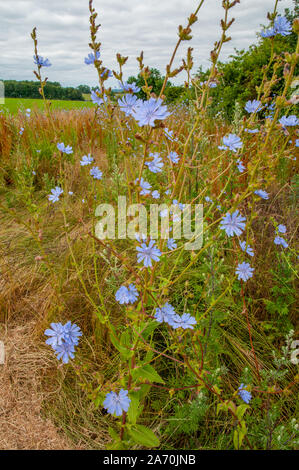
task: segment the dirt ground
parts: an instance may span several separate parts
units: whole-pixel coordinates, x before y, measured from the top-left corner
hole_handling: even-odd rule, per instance
[[[4,342],[5,348],[5,363],[0,365],[0,450],[34,450],[75,449],[74,445],[68,441],[50,421],[42,418],[41,413],[41,405],[45,396],[41,393],[40,379],[43,369],[49,367],[49,358],[34,346],[32,339],[32,324],[10,327],[8,331],[2,324],[0,328],[0,340]]]

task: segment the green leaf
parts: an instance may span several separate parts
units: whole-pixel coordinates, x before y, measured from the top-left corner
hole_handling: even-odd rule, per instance
[[[130,334],[131,333],[127,330],[121,334],[120,342],[121,346],[122,346],[129,349],[132,347],[132,340]]]
[[[160,324],[156,321],[151,321],[144,329],[144,326],[142,326],[142,330],[140,332],[141,333],[143,338],[146,339],[150,336],[150,335],[159,325]],[[142,334],[141,332],[142,331]]]
[[[148,364],[143,366],[136,368],[132,370],[132,376],[134,380],[142,378],[147,380],[151,382],[164,383],[165,383],[158,373],[156,371],[151,365]]]
[[[112,343],[117,350],[121,353],[122,358],[126,360],[127,359],[131,358],[133,356],[134,352],[130,350],[131,345],[130,343],[129,347],[125,346],[127,340],[126,336],[127,335],[123,333],[121,336],[121,341],[117,338],[116,334],[110,334],[110,338]]]
[[[103,392],[99,392],[96,397],[94,401],[95,406],[96,410],[101,404],[102,406],[103,400],[104,402],[105,396],[106,394]]]
[[[239,405],[237,408],[236,414],[239,419],[240,420],[241,420],[243,416],[246,411],[246,410],[250,408],[250,406],[246,404],[241,404],[243,405]]]
[[[216,414],[218,415],[220,411],[222,411],[227,412],[228,408],[227,404],[225,403],[218,403],[217,406]]]
[[[139,444],[143,445],[150,448],[159,446],[160,442],[159,440],[153,432],[152,430],[142,425],[135,425],[135,426],[130,429],[129,428],[129,433],[134,441]]]
[[[247,433],[243,431],[245,430],[241,430],[239,426],[234,432],[233,437],[234,448],[237,450],[239,450],[240,449],[244,438],[246,434]]]
[[[141,413],[143,409],[143,405],[140,405],[140,396],[139,392],[130,392],[130,398],[131,400],[129,408],[127,414],[129,422],[135,425],[138,417]]]
[[[111,427],[109,427],[108,430],[108,432],[111,438],[115,441],[119,440],[120,438],[119,439],[119,434]]]

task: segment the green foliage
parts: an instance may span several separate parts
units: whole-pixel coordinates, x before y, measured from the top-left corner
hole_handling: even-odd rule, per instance
[[[76,87],[82,94],[90,94],[91,92],[91,88],[87,85],[80,85]]]
[[[171,85],[172,86],[168,86],[165,91],[166,101],[168,103],[172,103],[184,98],[185,93],[185,89],[183,86],[179,86]]]
[[[4,80],[5,90],[5,96],[8,98],[25,98],[40,99],[42,98],[39,92],[40,83],[36,81],[26,81]],[[59,100],[66,100],[85,101],[82,95],[83,91],[79,87],[75,88],[71,87],[63,87],[57,82],[47,81],[47,85],[45,88],[45,94],[46,98],[50,99]],[[85,92],[89,94],[89,91]]]
[[[147,81],[148,86],[152,87],[151,92],[158,96],[160,93],[165,78],[160,71],[155,68],[150,68],[150,75]],[[178,100],[184,93],[184,88],[182,85],[176,86],[167,81],[164,93],[166,97],[166,102],[170,103]],[[137,77],[131,76],[127,79],[128,83],[134,83],[140,88],[140,92],[136,95],[142,99],[146,99],[146,93],[142,89],[145,84],[144,78],[139,73]]]
[[[159,446],[160,442],[159,440],[156,436],[151,429],[142,425],[136,425],[129,428],[129,433],[134,442],[141,445],[146,447],[153,448]]]
[[[148,86],[152,87],[152,88],[151,92],[157,94],[155,95],[159,95],[160,92],[164,81],[164,77],[161,74],[159,70],[155,68],[151,68],[149,77],[147,81]],[[146,94],[142,89],[143,86],[145,86],[145,82],[143,77],[139,73],[137,77],[131,76],[128,78],[127,82],[130,83],[135,83],[140,89],[139,93],[137,93],[138,98],[145,99],[146,99],[147,95]],[[170,86],[170,83],[168,81],[167,86]]]
[[[183,434],[189,436],[200,433],[202,423],[209,408],[209,401],[207,396],[203,390],[192,400],[185,403],[176,403],[172,415],[167,420],[167,425],[164,430],[165,434],[172,436],[173,438],[177,438]]]
[[[211,94],[213,101],[210,110],[212,114],[222,113],[227,119],[233,119],[235,105],[237,103],[243,108],[247,100],[251,100],[256,98],[256,89],[261,83],[264,71],[264,67],[268,64],[271,56],[271,47],[272,43],[269,38],[259,38],[258,43],[250,46],[248,50],[239,50],[235,49],[235,53],[230,56],[230,60],[226,62],[218,62],[219,80],[219,85],[211,90]],[[283,57],[285,52],[293,53],[296,48],[297,36],[294,32],[286,37],[279,35],[275,38],[274,45],[274,54],[278,57]],[[277,74],[277,82],[272,89],[272,94],[279,95],[284,85],[283,76],[283,67],[279,67]],[[287,9],[284,14],[291,22],[298,16],[299,12],[298,0],[294,1],[294,9],[292,12]],[[197,77],[202,81],[206,80],[209,75],[209,70],[204,72],[202,68],[198,68]],[[268,78],[270,78],[273,72],[273,64],[268,73]]]

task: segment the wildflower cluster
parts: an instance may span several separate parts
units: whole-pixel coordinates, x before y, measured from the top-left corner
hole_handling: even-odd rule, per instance
[[[75,347],[79,342],[79,337],[82,336],[82,332],[78,326],[69,321],[64,325],[60,323],[51,323],[51,329],[46,329],[44,334],[49,337],[46,341],[47,344],[51,346],[54,351],[56,355],[58,360],[62,360],[63,363],[68,363],[70,359],[74,359]]]

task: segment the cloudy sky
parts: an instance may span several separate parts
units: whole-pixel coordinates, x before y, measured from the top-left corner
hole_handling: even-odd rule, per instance
[[[30,33],[33,27],[37,27],[39,46],[39,54],[50,59],[53,66],[46,71],[50,81],[57,81],[66,86],[77,86],[83,83],[92,86],[96,84],[96,74],[93,67],[84,64],[84,59],[90,51],[88,47],[89,37],[89,21],[88,0],[0,0],[0,46],[1,50],[0,69],[0,78],[4,79],[29,80],[33,79],[33,47]],[[125,79],[138,72],[136,58],[143,49],[146,65],[157,68],[163,72],[177,40],[177,28],[179,24],[185,25],[187,16],[196,9],[199,0],[120,0],[94,0],[94,5],[99,14],[98,19],[102,26],[99,32],[99,37],[102,44],[102,58],[106,67],[116,69],[117,65],[115,57],[117,52],[129,57],[125,70]],[[237,19],[229,31],[233,41],[225,44],[220,60],[225,60],[236,49],[246,48],[255,40],[261,24],[268,24],[267,12],[273,10],[274,0],[242,0],[229,13]],[[215,40],[219,38],[220,28],[219,23],[223,13],[221,6],[223,0],[205,0],[199,14],[199,20],[193,27],[193,39],[178,50],[177,63],[181,61],[188,46],[193,46],[195,69],[201,64],[205,67],[209,66],[209,53]],[[292,0],[279,0],[279,13],[283,13],[284,9],[293,5]],[[118,83],[112,77],[109,84],[113,87]],[[184,81],[183,77],[176,82]]]

